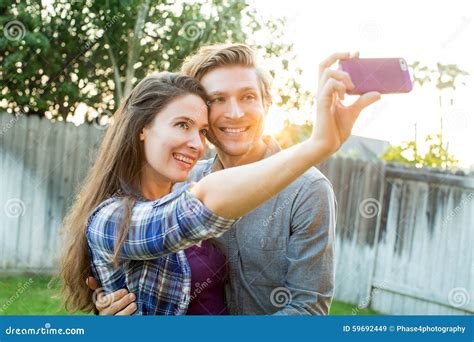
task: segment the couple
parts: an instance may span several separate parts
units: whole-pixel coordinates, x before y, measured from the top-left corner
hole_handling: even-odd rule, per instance
[[[346,53],[334,54],[320,64],[318,85],[316,119],[311,138],[281,152],[275,141],[263,135],[264,117],[271,102],[269,79],[256,64],[254,52],[244,44],[206,46],[185,62],[181,74],[163,73],[146,77],[135,87],[114,116],[114,123],[109,127],[94,164],[65,222],[69,241],[62,261],[62,273],[67,308],[74,310],[97,310],[104,315],[261,314],[294,315],[328,314],[334,288],[333,242],[336,217],[334,195],[330,183],[313,165],[327,159],[347,138],[361,110],[380,98],[380,94],[374,92],[361,95],[354,104],[345,107],[340,101],[353,86],[348,73],[329,69],[338,60],[356,57]],[[215,159],[197,162],[203,153],[206,138],[215,145],[218,153]],[[99,286],[107,295],[106,305],[94,306],[93,293]]]

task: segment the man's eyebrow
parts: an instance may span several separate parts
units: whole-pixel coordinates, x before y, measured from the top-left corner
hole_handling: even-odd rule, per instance
[[[211,92],[207,94],[209,98],[210,97],[220,95],[224,95],[227,93],[220,91],[213,91],[215,92]]]
[[[246,86],[237,90],[238,92],[242,92],[251,90],[254,91],[258,91],[258,88],[256,88],[252,86]],[[225,95],[226,93],[227,92],[217,90],[219,91],[215,91],[208,93],[209,98],[210,97],[220,95]]]

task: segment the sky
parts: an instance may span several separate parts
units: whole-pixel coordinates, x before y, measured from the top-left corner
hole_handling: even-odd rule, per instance
[[[303,69],[302,85],[310,90],[316,88],[317,65],[333,52],[346,51],[359,51],[361,57],[403,57],[410,63],[416,60],[433,67],[439,62],[445,64],[456,64],[462,69],[474,76],[474,34],[473,5],[466,1],[433,2],[417,1],[348,1],[272,0],[254,0],[253,4],[262,18],[287,17],[287,25],[283,28],[286,40],[293,43],[298,65]],[[384,95],[381,101],[364,111],[353,129],[353,134],[385,140],[395,145],[414,138],[416,123],[418,141],[422,144],[424,135],[438,133],[440,129],[440,117],[443,117],[443,132],[449,144],[449,150],[460,162],[460,166],[468,168],[474,164],[474,114],[471,100],[474,95],[474,83],[471,76],[467,76],[465,86],[461,86],[453,92],[446,91],[443,95],[443,108],[439,104],[439,91],[432,85],[417,87],[409,94]],[[277,110],[273,110],[267,120],[269,132],[277,130],[282,123],[282,115]],[[449,105],[449,98],[453,98],[453,106]]]

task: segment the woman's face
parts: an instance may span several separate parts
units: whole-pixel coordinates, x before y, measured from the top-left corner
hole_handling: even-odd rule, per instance
[[[146,161],[145,167],[149,169],[156,181],[169,182],[175,183],[184,181],[188,178],[188,174],[204,152],[205,145],[205,138],[208,128],[208,111],[205,102],[198,96],[189,94],[173,100],[163,109],[157,114],[151,124],[144,128],[140,134],[140,139],[144,144],[144,150]]]

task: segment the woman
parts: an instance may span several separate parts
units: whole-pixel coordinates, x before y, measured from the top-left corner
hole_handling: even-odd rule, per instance
[[[203,240],[218,236],[231,227],[233,222],[273,196],[315,164],[325,159],[338,148],[347,137],[359,111],[329,111],[338,94],[342,97],[345,90],[341,88],[341,81],[325,86],[319,102],[328,104],[318,111],[318,124],[310,139],[259,162],[214,173],[191,186],[185,185],[171,192],[174,183],[184,181],[203,151],[207,120],[206,98],[203,89],[191,78],[173,74],[162,74],[146,78],[137,85],[116,115],[114,124],[109,128],[94,166],[66,222],[72,240],[63,264],[63,276],[68,308],[86,310],[92,308],[91,294],[83,280],[90,272],[90,257],[92,261],[92,272],[107,293],[124,287],[137,294],[137,314],[183,314],[187,312],[190,300],[190,285],[193,277],[184,251]]]

